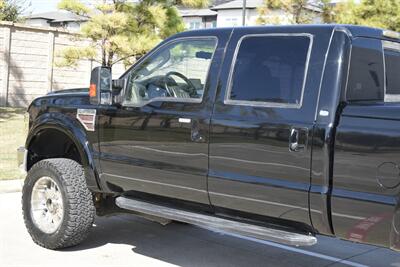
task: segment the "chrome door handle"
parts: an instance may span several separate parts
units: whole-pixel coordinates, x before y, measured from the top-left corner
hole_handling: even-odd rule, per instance
[[[299,142],[300,136],[300,132],[298,129],[292,128],[290,132],[289,141],[289,151],[293,152],[297,152],[301,151],[305,149],[305,144],[300,144]]]
[[[200,125],[198,119],[184,118],[179,118],[178,121],[183,124],[190,124],[190,138],[192,142],[200,143],[204,143],[206,140],[205,141],[205,137],[203,134],[203,130],[202,130]]]

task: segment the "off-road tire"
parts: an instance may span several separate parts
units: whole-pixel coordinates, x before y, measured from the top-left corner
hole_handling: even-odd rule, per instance
[[[82,166],[75,161],[63,158],[57,158],[53,159],[48,159],[40,161],[33,166],[28,173],[22,191],[22,202],[23,216],[26,227],[34,242],[43,247],[50,249],[57,249],[69,247],[79,244],[87,237],[94,221],[95,209],[91,192],[88,190],[84,173]],[[50,234],[45,233],[38,228],[33,222],[31,212],[31,198],[33,186],[38,179],[46,176],[52,178],[57,184],[62,195],[63,211],[63,218],[59,227],[54,233]]]

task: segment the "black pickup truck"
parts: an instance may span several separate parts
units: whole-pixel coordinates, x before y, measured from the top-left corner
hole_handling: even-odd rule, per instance
[[[293,26],[226,28],[183,32],[164,41],[141,59],[117,80],[112,80],[110,68],[99,67],[93,70],[89,89],[55,92],[34,100],[29,108],[29,133],[25,146],[19,150],[20,164],[28,172],[23,191],[23,213],[27,229],[36,243],[47,248],[56,249],[78,244],[87,236],[96,214],[102,215],[117,212],[129,212],[159,220],[174,220],[234,233],[299,246],[316,244],[316,234],[326,235],[400,250],[400,34],[375,28],[340,25]]]

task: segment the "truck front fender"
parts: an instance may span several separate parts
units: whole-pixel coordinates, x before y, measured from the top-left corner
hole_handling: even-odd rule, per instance
[[[52,112],[41,115],[35,119],[29,131],[25,146],[28,151],[27,164],[27,170],[29,170],[35,162],[32,159],[29,155],[31,146],[40,135],[51,129],[63,134],[68,137],[76,147],[78,151],[80,160],[85,172],[87,185],[91,191],[101,191],[101,189],[98,180],[98,173],[97,168],[98,164],[95,163],[94,156],[93,143],[90,141],[94,141],[97,143],[97,134],[92,132],[92,137],[73,116],[60,113]]]

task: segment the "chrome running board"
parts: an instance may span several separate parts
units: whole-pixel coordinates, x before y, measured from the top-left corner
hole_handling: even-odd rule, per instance
[[[124,197],[118,197],[116,200],[116,205],[121,208],[154,216],[161,217],[172,220],[179,221],[199,226],[201,227],[212,228],[232,233],[280,243],[296,246],[309,246],[318,243],[315,236],[289,232],[281,230],[243,223],[208,215],[200,214],[167,207]]]

